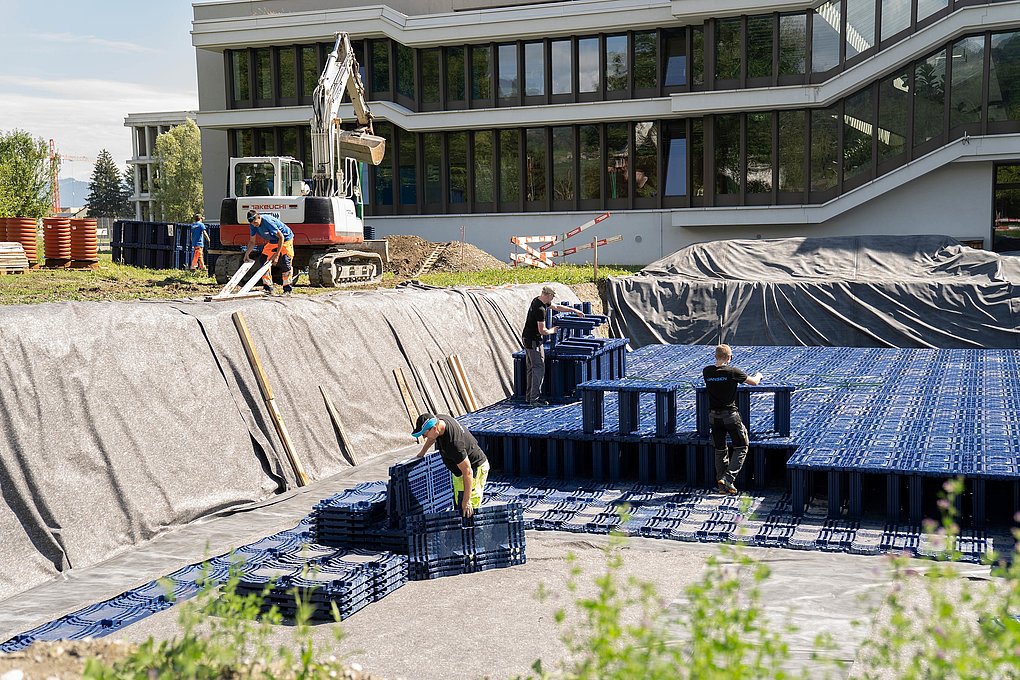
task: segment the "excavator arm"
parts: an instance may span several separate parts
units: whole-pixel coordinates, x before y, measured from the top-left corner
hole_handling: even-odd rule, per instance
[[[343,180],[340,159],[346,158],[377,165],[383,160],[386,139],[373,135],[372,115],[365,98],[365,89],[360,76],[360,69],[347,33],[340,32],[313,94],[313,115],[311,119],[313,176],[316,181],[315,195],[331,196],[343,193]],[[344,91],[348,93],[358,120],[358,128],[353,131],[342,130],[339,114]]]

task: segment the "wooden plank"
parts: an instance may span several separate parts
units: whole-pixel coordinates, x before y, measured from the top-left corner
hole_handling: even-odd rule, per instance
[[[454,360],[458,368],[460,376],[464,383],[472,411],[477,411],[479,407],[476,399],[473,390],[459,354],[452,354]]]
[[[254,372],[265,403],[283,446],[294,473],[298,486],[304,486],[308,484],[309,480],[297,455],[281,414],[276,405],[272,390],[241,312],[237,311],[232,314],[232,318],[241,340],[250,364]]]
[[[426,410],[434,414],[438,412],[438,402],[435,398],[428,384],[413,365],[408,365],[417,386],[419,393],[422,398]]]
[[[430,367],[438,385],[441,393],[446,404],[445,412],[456,417],[463,414],[458,408],[450,389],[445,379],[445,375],[442,374],[441,364],[431,363]]]
[[[418,416],[421,412],[414,401],[402,371],[399,367],[392,370],[405,407],[405,410],[408,416],[410,424],[413,430]]]
[[[454,359],[453,355],[447,356],[447,362],[452,372],[454,379],[456,385],[462,401],[466,406],[469,412],[475,410],[471,408],[471,403],[467,392],[467,388],[464,382]]]
[[[352,466],[357,466],[360,462],[358,455],[352,447],[333,404],[324,387],[320,385],[319,388],[324,400],[326,408],[339,440],[341,453]]]
[[[460,414],[466,414],[469,410],[460,393],[457,387],[455,378],[452,371],[446,360],[439,363],[440,372],[441,371],[455,402]]]

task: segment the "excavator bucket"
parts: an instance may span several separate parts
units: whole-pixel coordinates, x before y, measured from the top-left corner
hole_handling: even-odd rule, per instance
[[[338,135],[337,146],[341,156],[353,158],[361,162],[366,162],[372,165],[378,165],[382,162],[385,151],[385,138],[364,133],[350,132],[342,132]]]

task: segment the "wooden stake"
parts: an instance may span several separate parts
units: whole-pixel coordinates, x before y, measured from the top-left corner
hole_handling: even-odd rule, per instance
[[[351,446],[344,429],[341,423],[337,412],[330,398],[323,387],[320,384],[319,388],[324,400],[327,411],[340,441],[341,449],[341,453],[352,466],[357,466],[360,462],[358,455]]]
[[[405,407],[412,429],[416,422],[418,416],[421,412],[418,408],[412,397],[402,370],[399,367],[392,370]]]
[[[298,486],[304,486],[308,484],[309,480],[296,453],[292,442],[281,415],[275,403],[275,399],[268,380],[241,312],[237,311],[232,314],[232,318],[241,340],[250,364],[253,370],[266,406],[279,436],[295,476]]]
[[[473,411],[477,411],[479,407],[465,369],[464,368],[459,354],[454,354],[453,357],[458,368],[460,376],[464,383],[472,412]]]
[[[459,393],[469,412],[477,410],[477,407],[470,394],[470,389],[462,372],[456,360],[455,355],[450,355],[447,359],[448,364],[451,368]]]

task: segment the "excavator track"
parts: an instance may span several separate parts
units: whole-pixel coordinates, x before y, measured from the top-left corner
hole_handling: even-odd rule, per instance
[[[341,287],[354,284],[374,283],[381,280],[383,269],[382,257],[372,252],[348,250],[338,250],[315,255],[309,262],[308,270],[309,282],[312,286],[329,287]]]

